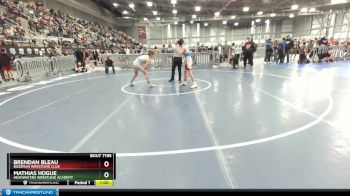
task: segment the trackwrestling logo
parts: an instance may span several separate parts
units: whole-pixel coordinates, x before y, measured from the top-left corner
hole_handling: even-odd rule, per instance
[[[54,189],[2,189],[2,195],[5,196],[37,196],[41,195],[50,196],[56,196],[56,190]]]

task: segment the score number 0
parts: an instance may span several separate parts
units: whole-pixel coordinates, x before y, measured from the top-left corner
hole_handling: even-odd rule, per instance
[[[108,168],[109,166],[109,162],[107,161],[104,162],[104,167]],[[109,172],[105,172],[104,175],[105,178],[108,178],[109,176]]]

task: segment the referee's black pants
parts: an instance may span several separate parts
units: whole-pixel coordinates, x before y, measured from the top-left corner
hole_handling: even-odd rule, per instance
[[[176,66],[178,69],[179,82],[180,80],[181,82],[181,75],[182,61],[182,57],[174,57],[173,60],[172,68],[172,72],[171,79],[169,80],[174,80]]]

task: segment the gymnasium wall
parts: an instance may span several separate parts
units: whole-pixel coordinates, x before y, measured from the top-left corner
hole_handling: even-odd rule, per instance
[[[209,46],[226,40],[230,42],[240,43],[252,34],[252,27],[233,27],[233,21],[229,21],[226,29],[221,22],[215,22],[211,23],[205,28],[201,22],[199,30],[196,23],[192,24],[186,23],[184,27],[182,23],[176,24],[172,24],[146,23],[142,21],[141,23],[136,23],[129,20],[122,19],[115,16],[107,10],[102,8],[91,1],[81,0],[45,0],[46,7],[63,11],[73,16],[84,19],[101,23],[114,28],[125,32],[138,40],[137,26],[145,26],[147,31],[147,43],[152,46],[160,46],[170,41],[173,42],[180,38],[184,38],[190,45],[194,46],[202,43]],[[324,36],[331,37],[342,40],[350,38],[350,14],[349,10],[337,10],[327,13],[309,16],[297,16],[293,19],[288,18],[281,20],[271,20],[268,32],[264,20],[256,24],[253,34],[254,40],[258,43],[264,43],[267,38],[276,39],[280,39],[288,35],[295,37],[307,37],[312,38]]]
[[[350,13],[347,9],[340,11],[334,11],[316,15],[308,16],[298,16],[293,19],[276,20],[278,21],[271,20],[269,31],[266,31],[266,24],[262,21],[256,24],[255,30],[253,34],[255,41],[262,44],[268,38],[277,39],[281,39],[287,35],[291,35],[296,38],[302,37],[311,38],[318,38],[323,36],[332,37],[341,40],[349,39],[350,35],[349,28],[350,20]],[[203,22],[200,26],[199,36],[197,36],[197,23],[192,24],[186,23],[184,28],[181,23],[177,24],[163,25],[152,23],[140,23],[134,25],[136,26],[146,26],[148,30],[148,44],[159,46],[170,41],[174,42],[178,39],[184,37],[187,42],[194,46],[202,43],[209,46],[211,45],[215,45],[219,42],[227,41],[232,42],[239,43],[251,35],[251,27],[239,28],[233,27],[229,20],[228,28],[224,28],[223,24],[219,22],[211,23],[206,27],[203,26]],[[135,34],[135,38],[137,38],[137,31]]]

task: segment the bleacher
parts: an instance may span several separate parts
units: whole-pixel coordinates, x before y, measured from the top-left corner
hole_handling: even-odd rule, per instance
[[[53,48],[58,46],[65,47],[75,48],[77,47],[107,49],[111,50],[114,49],[129,47],[137,49],[142,47],[142,44],[124,33],[101,25],[94,22],[87,21],[76,18],[55,10],[51,10],[44,8],[36,7],[36,5],[32,3],[29,4],[19,1],[17,5],[14,1],[7,1],[3,4],[0,4],[0,13],[5,25],[1,25],[1,34],[0,39],[5,40],[5,44],[11,44],[14,42],[21,47],[27,47],[31,46],[42,47],[47,47],[49,46]]]

